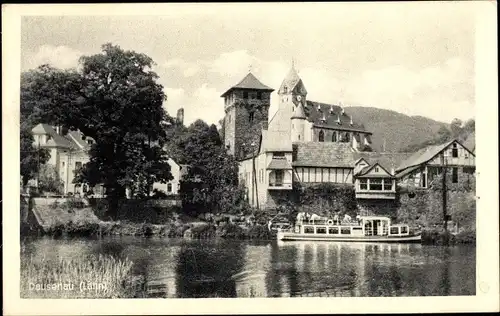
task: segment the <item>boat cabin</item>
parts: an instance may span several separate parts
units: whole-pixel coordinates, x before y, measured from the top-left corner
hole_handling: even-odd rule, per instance
[[[409,236],[409,230],[408,225],[401,224],[391,225],[391,221],[389,217],[373,216],[361,216],[359,221],[346,223],[347,222],[335,222],[331,220],[300,222],[295,226],[295,233],[302,234],[328,235],[361,237],[366,236]]]

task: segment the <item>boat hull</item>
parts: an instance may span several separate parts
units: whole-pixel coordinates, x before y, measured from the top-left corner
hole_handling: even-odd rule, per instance
[[[315,241],[356,242],[366,242],[401,243],[417,243],[421,242],[421,235],[401,236],[335,236],[329,235],[323,236],[319,235],[303,234],[282,232],[278,232],[277,239],[283,241]]]

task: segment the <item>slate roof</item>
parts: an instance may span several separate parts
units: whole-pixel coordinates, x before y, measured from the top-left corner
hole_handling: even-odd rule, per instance
[[[288,170],[292,169],[292,167],[288,161],[287,162],[286,158],[273,158],[267,167],[267,169],[279,169],[284,170],[282,169]]]
[[[415,166],[420,165],[430,160],[447,147],[451,144],[457,140],[452,140],[442,144],[429,146],[421,149],[412,155],[406,160],[401,163],[396,169],[396,171],[401,171],[408,168]]]
[[[389,178],[387,177],[393,178],[393,175],[391,174],[391,170],[388,170],[381,165],[381,164],[377,162],[378,163],[372,164],[374,165],[367,166],[363,168],[354,175],[357,177],[361,177],[380,178]],[[366,175],[376,166],[378,166],[383,169],[386,173],[386,174],[382,175],[384,174]]]
[[[70,131],[64,136],[57,133],[55,129],[49,124],[40,123],[33,128],[31,132],[35,135],[49,135],[49,139],[46,144],[40,145],[43,147],[47,147],[51,148],[53,147],[78,150],[88,149],[89,146],[87,142],[82,139],[80,133],[76,131]]]
[[[396,169],[404,161],[410,157],[413,153],[402,153],[380,152],[358,152],[354,154],[356,162],[359,158],[363,158],[370,166],[372,166],[377,163],[386,170],[390,172],[392,168]]]
[[[352,126],[351,123],[351,117],[345,110],[342,115],[342,107],[338,105],[324,103],[312,101],[306,101],[305,113],[308,121],[313,123],[315,126],[322,127],[330,128],[338,130],[357,131],[371,134],[371,132],[368,132],[364,127],[361,122],[356,121],[356,119],[352,117]],[[322,121],[323,117],[325,117],[326,121]],[[336,121],[340,118],[340,124]]]
[[[279,94],[288,93],[292,92],[297,86],[298,90],[296,92],[300,94],[304,95],[308,94],[304,84],[293,66],[292,67],[288,73],[285,77],[278,91]],[[286,87],[286,92],[285,90]]]
[[[261,82],[251,73],[249,73],[237,84],[229,89],[224,93],[220,96],[223,97],[226,95],[234,89],[242,89],[261,90],[271,92],[275,90],[265,85]]]
[[[295,166],[324,167],[338,167],[353,168],[355,160],[354,151],[349,143],[327,142],[298,142],[293,144],[293,160],[292,165]]]

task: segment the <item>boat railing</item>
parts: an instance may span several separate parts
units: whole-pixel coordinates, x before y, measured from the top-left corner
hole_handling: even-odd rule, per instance
[[[338,226],[360,226],[362,225],[360,221],[353,221],[335,220],[329,219],[325,220],[323,219],[321,220],[299,220],[298,219],[297,224],[302,225],[317,225]]]

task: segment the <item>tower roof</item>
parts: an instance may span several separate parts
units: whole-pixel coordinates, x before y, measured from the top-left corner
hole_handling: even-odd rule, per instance
[[[307,92],[303,83],[296,70],[293,64],[290,70],[284,79],[279,89],[278,93],[285,93],[285,87],[288,92],[291,92],[300,82],[301,86],[301,93],[307,94]]]
[[[275,90],[265,85],[256,78],[252,73],[248,73],[239,83],[229,89],[224,93],[220,96],[223,97],[229,93],[234,89],[244,89],[259,90],[271,92]]]
[[[306,117],[304,109],[302,104],[299,104],[296,109],[294,113],[291,118],[292,119],[305,119],[308,117]]]

